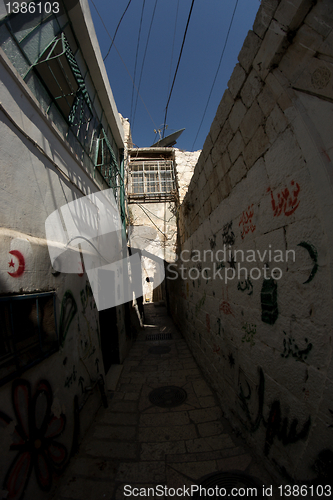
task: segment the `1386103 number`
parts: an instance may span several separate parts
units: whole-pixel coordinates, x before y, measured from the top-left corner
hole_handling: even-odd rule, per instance
[[[319,485],[315,486],[311,485],[312,486],[304,485],[281,485],[277,487],[281,496],[299,496],[303,497],[307,496],[326,497],[330,497],[332,494],[332,487],[329,485]]]
[[[26,14],[34,14],[36,13],[41,14],[58,14],[60,10],[60,6],[59,2],[8,2],[5,4],[8,14],[19,14],[17,13]]]

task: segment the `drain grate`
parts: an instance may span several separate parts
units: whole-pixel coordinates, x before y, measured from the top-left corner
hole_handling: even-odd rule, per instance
[[[148,352],[151,354],[161,355],[164,354],[169,353],[171,349],[169,346],[153,346],[149,348]]]
[[[223,496],[232,496],[231,493],[232,488],[238,489],[243,499],[252,498],[252,496],[262,500],[266,498],[263,493],[263,488],[264,484],[258,479],[243,472],[235,470],[233,471],[215,472],[199,479],[197,483],[201,488],[201,496],[200,494],[200,490],[194,493],[193,498],[195,500],[201,498],[206,498],[204,488],[209,495],[210,492],[209,498],[214,500],[221,497],[220,492],[217,494],[220,489],[223,489]],[[256,495],[252,495],[254,490],[248,492],[246,488],[256,488]],[[207,490],[211,489],[211,491]]]
[[[178,406],[182,404],[187,398],[187,394],[185,390],[179,387],[173,386],[164,386],[166,387],[161,387],[154,390],[150,392],[149,397],[149,401],[154,405],[164,408],[170,408]]]
[[[156,334],[150,334],[146,335],[146,341],[163,340],[171,340],[172,338],[172,337],[171,333],[158,333]]]

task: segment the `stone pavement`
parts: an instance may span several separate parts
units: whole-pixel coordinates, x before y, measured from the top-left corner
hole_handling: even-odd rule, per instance
[[[146,327],[139,335],[127,358],[117,387],[107,409],[101,408],[90,430],[82,442],[78,453],[73,457],[52,498],[56,500],[74,499],[87,500],[134,498],[124,496],[124,485],[142,488],[165,485],[171,488],[188,487],[203,476],[216,471],[239,470],[253,475],[269,486],[272,481],[262,467],[252,457],[243,443],[233,432],[230,425],[223,417],[216,398],[204,379],[184,340],[167,315],[165,306],[145,305]],[[163,386],[181,386],[187,393],[187,399],[182,405],[171,408],[162,408],[151,404],[147,396],[154,389]],[[146,341],[146,335],[155,333],[172,333],[172,340]],[[170,353],[155,355],[147,351],[154,345],[170,346]],[[164,496],[149,497],[163,500]]]

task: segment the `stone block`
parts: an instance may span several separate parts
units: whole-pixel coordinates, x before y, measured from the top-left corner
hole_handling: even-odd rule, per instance
[[[259,95],[257,96],[257,100],[260,107],[265,117],[266,116],[267,117],[275,106],[276,100],[268,84],[265,84],[263,88]]]
[[[313,7],[305,19],[305,23],[326,38],[331,32],[333,28],[333,3],[329,0],[323,0],[315,5]]]
[[[301,150],[293,133],[289,128],[285,132],[280,135],[273,145],[265,155],[265,164],[270,182],[270,187],[273,189],[281,183],[283,183],[284,179],[289,175],[296,172],[304,167],[305,162]]]
[[[210,134],[208,134],[205,140],[202,151],[203,162],[205,162],[206,159],[210,153],[211,150],[213,146],[212,138],[211,138]]]
[[[268,30],[253,62],[253,67],[263,79],[265,79],[270,70],[279,63],[285,52],[289,44],[287,37],[287,32],[273,19]]]
[[[226,89],[221,100],[219,105],[213,122],[214,126],[212,125],[210,133],[211,137],[213,143],[215,143],[220,131],[224,124],[224,123],[228,116],[234,104],[234,100],[230,91]]]
[[[208,181],[212,173],[214,168],[213,163],[211,157],[211,155],[209,155],[206,160],[204,167],[205,176]]]
[[[232,163],[234,163],[238,156],[243,152],[245,145],[241,134],[238,130],[229,144],[228,149],[230,157]]]
[[[208,181],[209,185],[209,188],[211,193],[215,190],[218,183],[218,176],[215,168],[211,173],[211,174]]]
[[[272,144],[283,131],[284,131],[288,124],[288,121],[278,105],[276,105],[267,119],[265,130],[268,137]]]
[[[311,8],[313,4],[313,0],[293,0],[292,2],[289,0],[282,0],[276,10],[274,15],[274,19],[283,26],[283,28],[292,31],[297,30],[301,24]]]
[[[219,182],[221,182],[221,181],[225,175],[229,170],[231,166],[231,162],[228,153],[223,154],[225,155],[220,156],[220,157],[215,167],[217,174]]]
[[[263,3],[260,6],[255,19],[253,27],[253,31],[261,38],[263,38],[266,32],[273,17],[275,11],[279,3],[279,0],[268,0]]]
[[[213,149],[212,150],[211,158],[212,158],[213,165],[216,166],[216,165],[220,158],[226,151],[227,147],[233,136],[233,133],[229,123],[229,121],[227,121],[221,131],[216,141]]]
[[[260,124],[262,123],[264,116],[259,105],[255,99],[252,105],[247,112],[245,116],[240,125],[240,130],[245,143],[247,144],[254,134]]]
[[[232,109],[229,116],[229,120],[230,126],[233,132],[235,133],[239,126],[247,110],[240,98],[239,100],[236,100],[235,104]]]
[[[257,53],[261,43],[260,37],[250,30],[247,35],[241,50],[238,56],[238,60],[241,65],[247,73],[249,72],[253,62],[254,58]]]
[[[257,130],[253,137],[246,147],[244,153],[244,157],[247,168],[251,168],[258,158],[264,154],[269,144],[269,140],[261,125]]]
[[[233,98],[236,99],[237,96],[246,78],[246,73],[242,67],[238,62],[235,67],[228,83],[228,87]]]
[[[241,97],[243,102],[248,109],[251,106],[254,100],[261,90],[263,85],[263,83],[260,77],[256,71],[252,70],[245,83],[241,91]]]
[[[247,172],[247,168],[244,162],[242,155],[240,155],[229,171],[229,176],[232,188],[245,176]]]

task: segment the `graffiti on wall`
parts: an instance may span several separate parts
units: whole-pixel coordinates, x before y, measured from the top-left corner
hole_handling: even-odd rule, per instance
[[[318,270],[318,254],[316,248],[311,244],[307,242],[303,241],[296,245],[305,248],[308,252],[313,262],[313,267],[308,278],[303,284],[306,284],[311,282],[316,274]]]
[[[256,324],[251,324],[247,322],[243,324],[242,329],[245,332],[241,340],[242,340],[243,344],[245,342],[250,343],[250,345],[251,347],[255,345],[254,338],[255,333],[256,335]]]
[[[261,291],[261,310],[262,312],[261,317],[262,321],[268,324],[273,325],[276,321],[278,317],[279,311],[278,313],[277,294],[277,285],[276,281],[271,278],[269,279],[264,279]]]
[[[11,277],[16,278],[20,277],[24,272],[25,270],[25,261],[24,257],[20,251],[18,250],[12,250],[8,252],[13,256],[9,262],[8,263],[9,268],[12,270],[7,272]]]
[[[312,349],[313,345],[309,342],[307,338],[303,339],[306,345],[302,350],[295,342],[295,339],[290,336],[288,338],[284,338],[283,341],[284,350],[281,354],[281,357],[287,358],[290,356],[294,358],[298,361],[302,361],[306,360],[308,355]],[[287,336],[286,332],[283,330],[284,335]]]
[[[252,221],[254,214],[253,207],[253,203],[245,212],[244,210],[240,219],[239,226],[241,226],[242,231],[241,234],[241,238],[244,239],[246,234],[248,234],[251,230],[252,234],[256,228]]]
[[[234,222],[230,221],[223,226],[222,233],[222,240],[224,245],[230,245],[230,246],[234,245],[235,241],[235,235],[232,229],[232,225],[233,223]]]
[[[253,285],[251,280],[248,278],[246,279],[242,279],[238,281],[237,288],[239,291],[244,292],[244,290],[247,294],[248,295],[252,295],[253,293]]]
[[[37,483],[42,491],[49,491],[51,487],[53,472],[60,472],[65,464],[68,454],[64,445],[57,441],[65,429],[66,419],[63,414],[58,417],[53,416],[51,409],[53,401],[53,395],[51,387],[48,381],[42,380],[38,383],[33,395],[30,384],[27,380],[17,379],[12,383],[12,404],[17,424],[16,425],[10,450],[15,451],[16,455],[11,464],[4,479],[3,488],[8,493],[6,498],[22,498],[34,468]]]
[[[259,427],[262,422],[266,430],[264,449],[265,456],[268,456],[275,439],[281,441],[283,445],[287,445],[295,443],[307,437],[311,426],[311,419],[310,415],[303,425],[300,426],[297,418],[294,418],[290,421],[287,415],[283,416],[282,413],[280,401],[276,400],[271,403],[268,417],[266,420],[263,414],[265,387],[265,380],[263,370],[259,366],[259,383],[256,390],[255,396],[249,383],[245,378],[239,385],[239,396],[241,407],[245,414],[246,418],[246,422],[243,421],[243,425],[245,425],[251,433],[255,432]],[[253,400],[257,401],[257,411],[254,417],[251,415],[250,404]]]
[[[77,312],[77,305],[73,293],[68,289],[64,294],[61,305],[61,308],[59,324],[59,342],[61,346],[63,346],[70,326]]]
[[[228,297],[228,290],[227,288],[226,299],[225,298],[224,289],[222,292],[223,299],[220,304],[219,307],[219,311],[224,313],[226,315],[230,315],[234,316],[234,314],[231,308]]]
[[[300,190],[300,185],[292,179],[290,191],[287,186],[277,194],[275,199],[271,187],[266,190],[271,193],[271,204],[273,212],[274,217],[279,216],[282,214],[289,216],[295,212],[299,205],[300,201],[299,202],[298,197]]]

